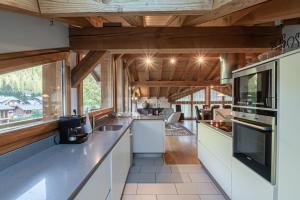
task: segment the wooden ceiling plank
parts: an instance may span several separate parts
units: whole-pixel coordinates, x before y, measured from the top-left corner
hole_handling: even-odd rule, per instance
[[[132,26],[137,27],[144,27],[144,17],[142,16],[122,16],[122,17],[126,22]]]
[[[54,16],[80,16],[98,15],[123,14],[130,15],[128,14],[137,15],[150,14],[152,15],[156,13],[159,14],[200,14],[204,14],[212,9],[212,0],[196,0],[192,1],[186,0],[165,0],[161,1],[145,0],[134,1],[130,0],[116,1],[112,1],[108,3],[102,3],[102,1],[88,0],[78,0],[74,1],[66,0],[55,1],[43,0],[39,0],[39,2],[41,13]]]
[[[72,86],[75,87],[82,81],[83,81],[86,76],[87,76],[92,72],[99,62],[101,58],[105,55],[106,51],[90,51],[72,70],[71,74],[72,82]]]
[[[213,49],[216,51],[222,52],[232,49],[239,49],[245,51],[245,49],[253,48],[257,49],[261,48],[264,49],[273,47],[275,43],[279,43],[281,36],[281,28],[275,27],[180,27],[159,27],[161,28],[153,27],[119,27],[107,28],[70,28],[70,48],[74,50],[100,50],[104,49],[108,50],[145,49],[167,49],[182,50],[189,49],[206,50]]]
[[[219,3],[223,1],[214,1],[214,9],[207,14],[202,16],[196,17],[194,17],[194,19],[185,20],[185,21],[182,26],[195,26],[209,21],[214,20],[232,13],[263,3],[268,1],[270,0],[249,0],[245,1],[237,0],[228,0],[227,2]]]
[[[0,8],[2,8],[16,11],[20,11],[25,13],[29,13],[37,15],[41,14],[40,13],[39,5],[37,0],[1,0],[0,3]]]

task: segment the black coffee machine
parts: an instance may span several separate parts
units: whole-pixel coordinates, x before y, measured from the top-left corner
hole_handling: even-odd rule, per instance
[[[79,144],[84,142],[87,141],[88,137],[88,133],[84,133],[84,126],[86,118],[87,117],[82,116],[74,115],[72,116],[66,116],[60,117],[59,122],[60,143],[61,144]]]

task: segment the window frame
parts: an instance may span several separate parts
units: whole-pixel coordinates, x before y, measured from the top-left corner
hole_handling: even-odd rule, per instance
[[[65,92],[70,91],[70,73],[69,76],[65,76],[64,72],[67,67],[69,71],[69,64],[68,60],[69,56],[69,48],[57,48],[55,49],[49,49],[29,51],[19,52],[14,53],[0,54],[0,65],[4,67],[0,69],[0,74],[7,73],[28,68],[38,65],[45,64],[53,62],[62,61],[62,80],[66,80],[62,84],[62,86],[66,85]],[[58,126],[58,120],[51,120],[49,121],[42,121],[39,123],[29,123],[25,126],[16,127],[9,130],[6,130],[0,133],[0,155],[4,154],[22,147],[55,134],[55,130],[57,130]],[[62,104],[62,110],[65,115],[66,110],[71,110],[67,107],[71,106],[65,104],[69,99],[64,100],[64,98],[70,98],[70,94],[63,93]]]

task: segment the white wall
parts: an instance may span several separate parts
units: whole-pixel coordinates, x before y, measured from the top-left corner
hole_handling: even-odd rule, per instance
[[[68,33],[68,29],[67,25],[55,21],[53,25],[50,25],[50,20],[40,18],[22,14],[0,10],[0,54],[4,53],[33,50],[53,48],[67,47],[69,46]]]

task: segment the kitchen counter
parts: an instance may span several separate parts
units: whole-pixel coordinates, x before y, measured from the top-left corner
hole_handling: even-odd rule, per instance
[[[0,172],[0,199],[10,200],[11,199],[25,200],[32,199],[62,200],[67,199],[71,199],[77,194],[88,179],[107,156],[123,135],[132,123],[132,118],[117,118],[109,121],[105,124],[122,124],[123,126],[122,130],[111,132],[95,132],[91,134],[87,142],[75,145],[69,144],[56,145],[47,149],[24,160],[1,171]]]
[[[213,120],[202,120],[197,122],[200,123],[209,127],[221,133],[226,135],[227,136],[232,137],[232,122],[219,121]]]

